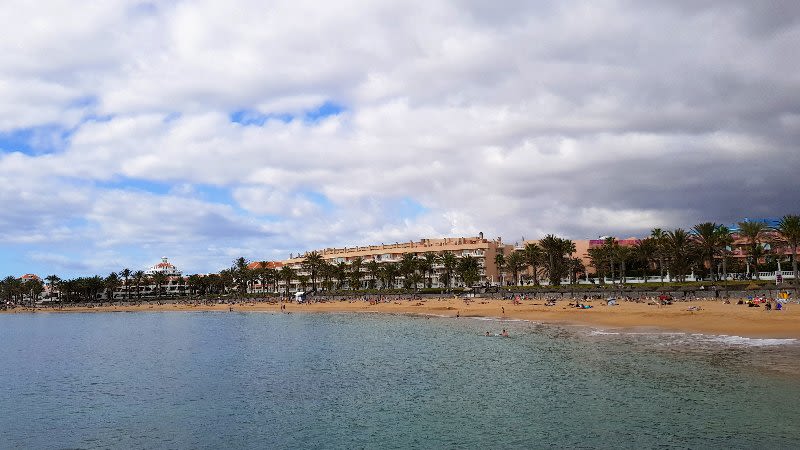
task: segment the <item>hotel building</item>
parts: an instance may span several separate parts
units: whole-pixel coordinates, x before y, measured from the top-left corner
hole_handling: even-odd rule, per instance
[[[399,263],[405,254],[413,254],[418,258],[423,258],[425,254],[432,253],[438,256],[450,251],[458,260],[471,256],[476,259],[479,267],[479,284],[494,283],[500,279],[495,260],[499,248],[511,247],[503,244],[500,238],[492,240],[484,238],[482,233],[475,237],[451,237],[385,244],[354,247],[332,248],[317,250],[324,260],[334,265],[342,263],[349,265],[357,258],[361,258],[362,287],[368,285],[372,278],[365,265],[372,260],[380,264]],[[310,252],[278,262],[268,263],[274,268],[279,269],[285,265],[291,267],[298,276],[310,276],[303,266],[303,262]],[[431,277],[433,288],[445,288],[443,279],[444,267],[438,260],[434,265]],[[302,288],[296,278],[289,287],[289,292],[297,292]],[[394,285],[388,288],[401,288],[404,280],[402,275],[398,275]],[[285,281],[281,279],[278,283],[278,292],[284,292],[286,288]],[[464,287],[454,274],[452,286]],[[251,263],[252,268],[260,267],[260,263]]]

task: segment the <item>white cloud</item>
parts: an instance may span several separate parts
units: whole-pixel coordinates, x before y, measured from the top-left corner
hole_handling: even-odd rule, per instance
[[[765,180],[780,179],[783,191],[799,188],[791,168],[800,165],[796,146],[799,62],[790,55],[800,34],[794,6],[778,14],[746,1],[727,7],[706,3],[621,2],[599,5],[595,2],[509,2],[500,7],[472,1],[321,4],[313,1],[242,1],[156,2],[116,1],[75,9],[73,3],[57,1],[32,6],[20,1],[0,5],[0,22],[9,37],[0,42],[0,136],[25,127],[55,127],[42,141],[56,150],[51,154],[0,154],[0,173],[8,182],[0,186],[2,241],[35,247],[36,243],[84,240],[88,251],[109,251],[109,258],[147,260],[146,252],[184,254],[188,266],[201,270],[226,265],[237,251],[259,259],[322,246],[390,241],[437,235],[484,234],[533,238],[552,231],[576,238],[617,232],[635,235],[654,226],[687,226],[696,221],[791,213],[798,206]],[[342,113],[312,122],[303,116],[328,102],[344,106]],[[262,126],[232,123],[229,116],[239,110],[267,120]],[[422,211],[402,210],[402,198],[422,206]],[[63,143],[46,141],[67,131]]]

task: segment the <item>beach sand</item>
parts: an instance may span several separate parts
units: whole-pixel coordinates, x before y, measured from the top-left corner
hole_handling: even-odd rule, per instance
[[[781,311],[766,311],[764,307],[749,308],[745,305],[725,304],[720,301],[702,300],[676,303],[672,305],[662,306],[622,301],[618,306],[606,306],[604,301],[599,300],[583,302],[594,306],[590,309],[579,309],[568,307],[569,300],[558,301],[555,306],[545,306],[543,300],[524,300],[519,304],[506,300],[474,298],[467,303],[462,299],[452,298],[448,299],[403,300],[372,304],[362,300],[335,301],[305,304],[285,303],[286,309],[282,311],[280,305],[259,302],[205,305],[177,304],[143,304],[139,306],[119,306],[65,307],[61,309],[37,308],[36,313],[151,311],[199,311],[242,312],[290,312],[294,313],[357,312],[434,315],[457,318],[488,317],[503,319],[521,319],[544,323],[586,325],[604,329],[616,329],[633,330],[645,328],[708,334],[763,338],[791,338],[800,339],[800,305],[793,303]],[[17,308],[6,313],[31,313],[29,308]],[[688,311],[689,307],[700,307],[699,311]]]

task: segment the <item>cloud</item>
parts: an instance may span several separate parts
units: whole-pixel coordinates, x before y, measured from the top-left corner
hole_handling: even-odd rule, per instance
[[[312,248],[396,241],[429,236],[472,234],[534,238],[550,232],[581,239],[602,234],[643,234],[653,227],[687,227],[704,220],[730,222],[747,217],[798,213],[797,151],[800,62],[791,56],[800,37],[799,8],[794,2],[558,2],[507,2],[501,7],[473,1],[320,4],[308,1],[260,3],[248,0],[146,3],[119,0],[77,11],[70,2],[53,1],[33,6],[11,1],[0,6],[0,23],[11,37],[0,44],[0,136],[23,137],[0,146],[1,244],[35,255],[64,255],[72,261],[101,253],[108,256],[90,270],[113,270],[112,265],[144,265],[168,252],[193,271],[218,270],[239,253],[253,259],[279,258]],[[57,259],[30,258],[31,271]],[[65,262],[65,270],[82,270]]]

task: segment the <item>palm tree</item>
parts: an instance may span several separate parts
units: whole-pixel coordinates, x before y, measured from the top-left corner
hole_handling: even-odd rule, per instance
[[[473,287],[480,279],[480,268],[477,259],[469,255],[467,255],[461,259],[461,260],[458,264],[457,270],[466,288]]]
[[[111,272],[105,279],[105,285],[107,294],[107,298],[109,302],[114,302],[114,291],[118,288],[120,284],[120,280],[116,272]]]
[[[449,251],[444,251],[440,256],[440,261],[443,267],[442,277],[445,283],[446,288],[450,289],[452,285],[453,277],[454,272],[458,263],[457,259],[453,253]]]
[[[330,261],[323,260],[323,261],[319,268],[320,275],[322,276],[323,282],[323,288],[328,291],[333,290],[333,284],[332,280],[336,274],[336,268]]]
[[[413,277],[414,273],[417,271],[418,265],[418,260],[415,253],[404,253],[401,258],[400,265],[400,270],[401,274],[404,278],[404,287],[409,290],[414,282]]]
[[[695,225],[692,230],[696,239],[704,262],[707,263],[711,274],[711,282],[715,281],[714,258],[720,251],[721,247],[719,229],[720,225],[710,222],[706,222]]]
[[[337,289],[341,290],[344,284],[347,277],[347,265],[344,261],[340,261],[335,267],[335,273],[337,280]]]
[[[534,285],[539,286],[539,267],[542,263],[544,257],[544,253],[540,245],[536,243],[527,243],[523,251],[524,253],[524,259],[527,265],[531,267]]]
[[[53,274],[46,277],[45,278],[45,279],[50,286],[50,296],[52,297],[53,293],[57,290],[62,280],[57,275]],[[61,301],[60,295],[57,294],[57,298]]]
[[[647,270],[649,269],[651,261],[655,259],[658,250],[656,242],[653,238],[649,237],[639,241],[633,248],[634,258],[642,263],[642,275],[643,281],[647,281]]]
[[[317,289],[316,286],[317,273],[322,265],[324,261],[323,257],[316,251],[311,251],[304,259],[302,263],[303,269],[310,273],[310,277],[312,284],[312,291],[316,292]]]
[[[749,244],[748,252],[752,262],[756,280],[760,280],[758,269],[758,259],[764,254],[763,249],[761,246],[761,240],[767,228],[765,224],[761,222],[751,222],[747,221],[738,223],[740,235],[748,240]]]
[[[506,260],[506,266],[508,270],[510,270],[513,276],[513,283],[515,286],[520,284],[519,279],[519,274],[526,266],[525,258],[521,251],[513,251]]]
[[[586,269],[582,259],[577,257],[573,257],[568,259],[568,264],[570,272],[570,284],[576,283],[578,278],[578,274],[585,274]]]
[[[363,263],[363,257],[356,257],[351,261],[350,268],[350,272],[351,290],[357,290],[361,289],[361,283],[362,273],[361,271]]]
[[[290,290],[290,286],[292,281],[295,277],[295,271],[288,265],[284,265],[280,270],[279,274],[279,278],[285,282],[285,289],[286,297],[289,297]]]
[[[135,285],[136,286],[137,300],[141,302],[141,285],[144,280],[146,276],[144,271],[138,270],[132,274]]]
[[[200,275],[193,274],[188,277],[188,284],[190,296],[194,296],[195,294],[199,292],[202,286],[202,281]]]
[[[298,283],[299,285],[299,289],[302,291],[306,291],[307,284],[309,280],[309,276],[307,275],[302,274],[297,276]]]
[[[721,256],[722,264],[722,280],[727,280],[727,264],[730,253],[730,249],[729,248],[734,241],[730,229],[724,225],[720,225],[717,229],[717,238],[720,247],[719,252]]]
[[[797,253],[798,243],[800,243],[800,216],[796,215],[785,215],[780,221],[777,227],[777,230],[782,238],[791,249],[792,255],[792,267],[794,278],[794,284],[797,285],[800,281],[798,275]]]
[[[660,228],[655,228],[651,230],[650,237],[654,240],[657,249],[656,254],[658,258],[660,274],[661,282],[664,283],[664,268],[665,246],[666,232]]]
[[[545,261],[549,279],[551,286],[560,285],[561,279],[566,273],[566,258],[575,251],[575,245],[571,240],[563,239],[551,234],[549,234],[542,239],[539,243],[545,255]]]
[[[399,270],[397,264],[392,262],[389,262],[382,265],[380,269],[381,277],[383,281],[383,285],[388,289],[394,288],[395,284],[396,277],[398,276]]]
[[[369,285],[369,289],[376,289],[376,283],[380,276],[380,264],[376,260],[372,259],[365,264],[367,272],[370,276]]]
[[[611,281],[613,285],[615,282],[615,269],[617,258],[617,251],[619,244],[617,240],[613,237],[607,237],[604,241],[603,245],[604,249],[604,254],[608,260],[608,267],[610,270]]]
[[[500,283],[502,287],[504,284],[503,274],[506,268],[506,262],[504,252],[504,250],[501,246],[497,251],[494,261],[497,269]]]
[[[680,282],[685,282],[686,276],[698,252],[693,239],[690,234],[683,229],[679,228],[666,233],[665,242],[665,249],[670,261],[670,272],[674,274]]]
[[[604,245],[603,246],[593,247],[589,248],[587,252],[590,260],[590,265],[594,267],[599,280],[599,284],[604,285],[610,259],[608,255],[610,249]]]
[[[155,286],[156,297],[159,301],[161,298],[163,285],[167,282],[168,278],[165,272],[155,271],[151,276],[152,281]]]
[[[36,308],[36,302],[39,298],[44,289],[42,281],[37,278],[34,278],[25,280],[22,284],[22,290],[29,295],[31,307]]]
[[[620,266],[620,284],[624,285],[626,281],[626,263],[633,258],[633,252],[631,248],[626,246],[620,245],[615,246],[615,259],[619,262]]]
[[[233,261],[233,266],[231,272],[232,277],[238,289],[240,298],[244,297],[247,291],[247,285],[250,278],[249,261],[243,257],[239,257]]]
[[[437,258],[436,254],[432,252],[426,252],[423,256],[418,262],[419,269],[422,271],[427,282],[427,288],[432,288],[433,269],[436,262]]]
[[[129,299],[130,294],[128,285],[128,281],[132,274],[132,270],[128,268],[124,268],[119,272],[119,276],[123,277],[124,282],[123,287],[124,285],[125,295],[126,299]]]

